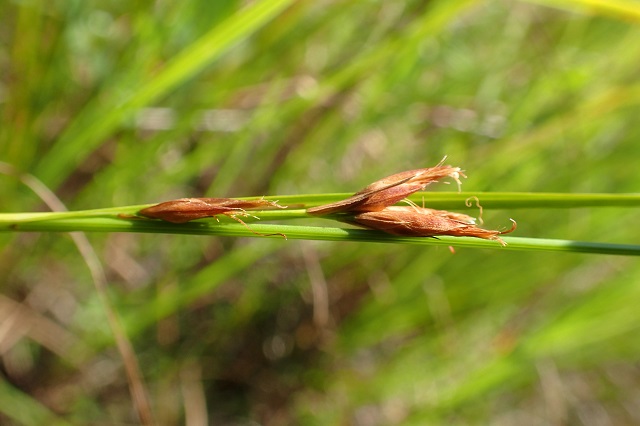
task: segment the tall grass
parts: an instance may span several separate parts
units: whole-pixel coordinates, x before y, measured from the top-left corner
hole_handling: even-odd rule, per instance
[[[163,3],[8,3],[3,6],[0,51],[1,160],[42,180],[73,211],[144,205],[173,198],[350,193],[387,174],[435,164],[443,157],[466,170],[465,191],[482,194],[486,225],[496,228],[515,218],[519,227],[508,247],[516,248],[520,239],[576,241],[637,248],[637,207],[637,181],[639,89],[636,69],[640,54],[639,6],[632,2],[555,1],[313,2],[259,1],[249,3],[232,1]],[[432,245],[182,235],[92,232],[87,235],[105,270],[109,296],[135,350],[155,417],[161,424],[256,422],[267,424],[512,424],[533,419],[548,423],[590,423],[593,412],[613,424],[633,424],[638,416],[638,313],[640,268],[633,257],[563,252],[455,249]],[[64,233],[0,233],[1,322],[0,424],[135,422],[126,374],[88,268]],[[3,218],[45,209],[40,199],[11,176],[0,178]],[[107,217],[66,219],[59,217],[38,230],[128,231],[121,220]],[[257,231],[308,226],[374,238],[367,230],[340,231],[332,222],[300,216],[280,226],[266,215],[249,226]],[[239,224],[213,221],[208,227],[236,235],[249,232]],[[424,202],[452,202],[442,185],[432,187]],[[508,193],[556,193],[554,197],[517,199]],[[173,225],[154,224],[169,233]]]

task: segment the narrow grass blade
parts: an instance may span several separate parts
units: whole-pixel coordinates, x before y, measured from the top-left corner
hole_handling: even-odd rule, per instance
[[[212,236],[257,237],[256,233],[265,234],[281,233],[292,239],[331,241],[391,243],[417,245],[437,245],[496,249],[501,250],[546,251],[584,253],[640,256],[640,245],[617,244],[563,240],[514,237],[503,237],[508,246],[502,247],[498,242],[464,237],[440,237],[436,238],[396,237],[380,232],[356,229],[328,227],[265,224],[251,223],[251,230],[239,224],[218,223],[214,220],[205,222],[192,222],[184,224],[173,224],[159,221],[135,220],[131,221],[107,218],[87,218],[87,219],[40,221],[0,226],[0,231],[45,232],[128,232],[182,234]],[[280,235],[260,238],[282,238]]]

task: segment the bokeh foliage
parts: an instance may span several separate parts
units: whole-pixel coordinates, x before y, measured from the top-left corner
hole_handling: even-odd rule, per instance
[[[465,191],[638,192],[639,125],[640,4],[629,1],[361,1],[140,1],[4,1],[0,5],[0,159],[43,180],[73,210],[155,202],[183,196],[242,196],[352,191],[393,172],[434,165],[444,156],[467,171]],[[213,424],[254,421],[266,424],[514,424],[519,423],[636,424],[640,417],[639,339],[640,267],[632,258],[575,254],[472,250],[435,247],[156,235],[89,235],[107,270],[112,298],[137,351],[157,418],[169,425],[205,417]],[[123,369],[85,265],[67,235],[1,235],[0,423],[135,422]],[[518,220],[518,236],[638,243],[637,211],[622,209],[541,209],[487,210],[484,219],[490,227],[504,226],[510,216]],[[1,211],[42,210],[41,202],[13,178],[0,178]]]

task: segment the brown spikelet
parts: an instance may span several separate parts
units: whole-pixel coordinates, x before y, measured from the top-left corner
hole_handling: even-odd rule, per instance
[[[262,234],[254,231],[243,221],[236,216],[252,216],[244,210],[260,209],[287,208],[272,201],[262,199],[252,200],[243,200],[227,198],[183,198],[169,201],[168,201],[140,210],[138,214],[149,218],[158,219],[174,223],[185,223],[194,220],[209,217],[214,217],[221,214],[226,216],[238,222],[255,234],[262,236],[280,235],[286,239],[286,235],[281,233],[271,234]]]
[[[159,219],[174,223],[184,223],[192,220],[209,217],[213,217],[221,214],[229,216],[233,215],[250,216],[244,210],[259,209],[286,208],[272,201],[262,199],[254,200],[243,200],[227,198],[183,198],[174,200],[163,202],[141,210],[137,214],[150,218]]]
[[[390,206],[416,192],[421,190],[429,184],[443,178],[448,177],[453,179],[460,185],[460,177],[464,175],[459,167],[443,166],[442,162],[434,167],[405,171],[384,178],[374,182],[348,198],[338,202],[307,209],[307,214],[320,215],[345,212],[356,213],[381,211],[386,207]]]
[[[473,218],[462,214],[411,206],[390,206],[381,211],[360,213],[344,220],[370,229],[380,230],[393,235],[404,236],[431,237],[440,235],[473,237],[498,241],[503,246],[507,244],[498,236],[512,232],[517,228],[514,220],[511,229],[505,231],[491,230],[486,230],[475,225]]]

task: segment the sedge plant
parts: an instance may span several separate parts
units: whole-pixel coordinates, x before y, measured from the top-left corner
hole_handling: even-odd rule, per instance
[[[631,1],[550,0],[489,2],[477,0],[383,2],[191,1],[156,4],[103,2],[7,2],[0,17],[0,157],[5,164],[0,182],[0,424],[159,424],[520,424],[536,419],[551,424],[587,424],[595,418],[613,424],[634,424],[640,416],[636,402],[640,288],[637,229],[640,85],[636,76],[640,53],[639,7]],[[399,194],[392,205],[390,192],[353,192],[392,173],[435,164],[445,155],[469,174],[462,192],[437,184]],[[491,231],[517,230],[496,240],[432,234],[434,210],[452,212],[445,217]],[[217,199],[168,221],[139,214],[163,202],[198,198]],[[390,234],[422,231],[423,236]]]

